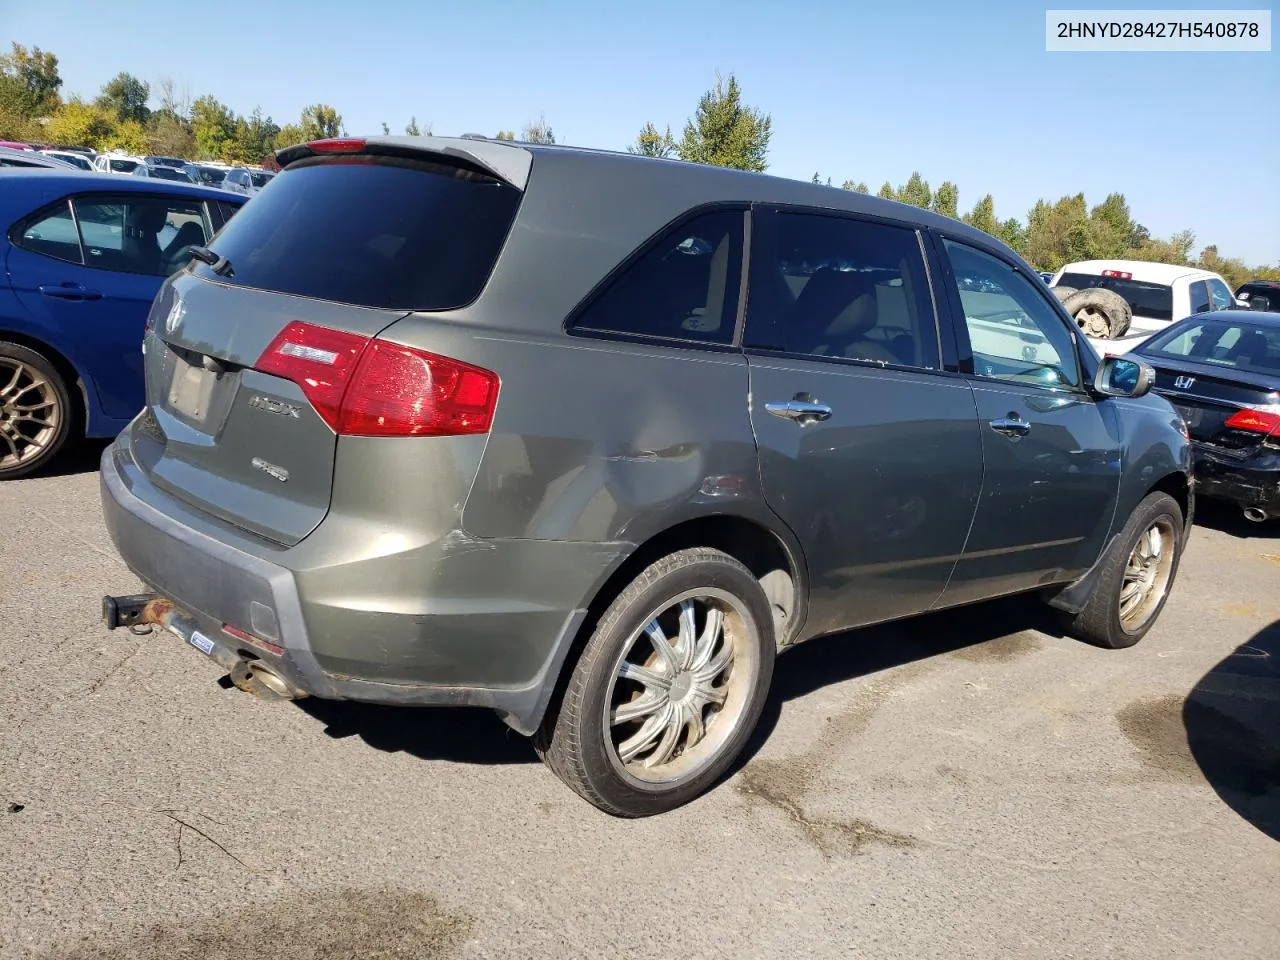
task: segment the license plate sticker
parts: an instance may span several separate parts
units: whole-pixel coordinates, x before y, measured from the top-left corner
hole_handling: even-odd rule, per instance
[[[200,650],[207,655],[212,655],[215,646],[213,641],[199,631],[193,631],[190,638],[190,644]]]
[[[207,415],[213,391],[215,377],[212,372],[199,367],[179,362],[174,371],[168,398],[170,406],[177,412],[197,422],[202,422]]]

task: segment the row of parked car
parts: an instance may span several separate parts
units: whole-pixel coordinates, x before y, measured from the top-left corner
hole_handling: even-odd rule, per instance
[[[1034,592],[1060,611],[1071,634],[1107,648],[1131,647],[1152,628],[1172,588],[1199,492],[1231,498],[1266,518],[1280,507],[1280,314],[1230,309],[1179,319],[1122,355],[1102,356],[1031,267],[991,236],[925,210],[816,184],[620,154],[490,140],[380,137],[317,141],[280,152],[281,173],[259,199],[170,180],[52,171],[0,171],[7,283],[0,291],[0,476],[29,474],[75,435],[115,436],[100,465],[108,534],[147,592],[102,600],[107,627],[163,628],[223,666],[236,686],[267,699],[314,697],[495,709],[582,798],[616,816],[644,816],[675,808],[710,788],[735,763],[762,712],[777,652],[822,635],[1020,592]]]
[[[86,171],[145,177],[198,184],[250,196],[255,195],[275,175],[273,171],[213,162],[193,162],[179,158],[153,155],[136,156],[119,153],[99,153],[87,148],[36,148],[30,145],[5,142],[0,144],[0,167],[40,167],[56,169],[68,167]]]

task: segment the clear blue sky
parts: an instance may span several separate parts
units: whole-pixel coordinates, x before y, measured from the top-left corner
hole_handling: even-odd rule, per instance
[[[1189,227],[1205,243],[1255,264],[1280,262],[1280,52],[1237,54],[1167,53],[1067,54],[1044,51],[1044,10],[1071,3],[770,2],[698,0],[615,3],[573,0],[438,2],[397,0],[267,0],[245,3],[147,4],[73,0],[0,0],[0,41],[37,45],[58,55],[65,93],[92,97],[106,80],[124,69],[153,84],[167,74],[194,97],[209,92],[242,114],[258,106],[279,123],[294,121],[304,106],[323,101],[338,108],[350,133],[378,133],[384,120],[398,133],[414,114],[440,134],[493,133],[545,116],[561,143],[623,149],[647,119],[678,132],[718,70],[736,73],[747,101],[773,115],[770,172],[785,176],[864,180],[875,190],[886,179],[898,185],[917,168],[933,186],[948,178],[959,184],[962,209],[991,191],[998,216],[1023,218],[1034,201],[1083,190],[1092,205],[1114,189],[1125,193],[1135,217],[1159,237]],[[1250,6],[1196,1],[1200,8]]]

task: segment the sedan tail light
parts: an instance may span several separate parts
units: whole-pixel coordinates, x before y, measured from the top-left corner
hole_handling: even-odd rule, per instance
[[[297,383],[320,416],[339,435],[366,436],[445,436],[487,433],[491,429],[500,383],[497,375],[487,370],[407,346],[295,321],[282,330],[255,365],[256,369]]]
[[[1272,410],[1256,408],[1245,408],[1238,411],[1226,420],[1224,426],[1228,428],[1259,433],[1267,435],[1280,433],[1280,412]]]

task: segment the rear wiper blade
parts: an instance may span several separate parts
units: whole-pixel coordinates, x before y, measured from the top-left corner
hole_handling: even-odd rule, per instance
[[[189,256],[210,266],[216,274],[223,276],[233,276],[232,263],[226,258],[203,246],[193,246],[188,249]]]

